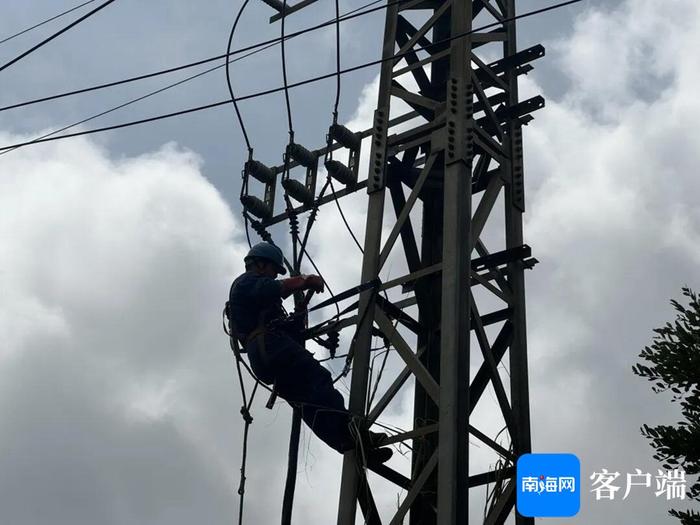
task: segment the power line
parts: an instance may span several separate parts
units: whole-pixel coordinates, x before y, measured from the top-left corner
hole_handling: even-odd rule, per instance
[[[226,64],[221,64],[213,67],[157,89],[148,93],[132,99],[113,107],[53,131],[44,134],[30,142],[31,143],[42,141],[47,138],[90,121],[138,102],[205,75],[211,72],[226,66]],[[262,51],[268,48],[261,48],[230,61],[232,63],[242,60]],[[18,148],[9,148],[4,150],[0,150],[0,155],[4,155]]]
[[[282,16],[281,23],[281,32],[280,41],[282,65],[283,83],[285,98],[288,121],[288,131],[290,139],[290,143],[294,141],[294,134],[291,109],[287,76],[285,49],[285,25],[287,4],[287,0],[283,0]]]
[[[32,26],[18,32],[10,36],[0,40],[0,45],[30,31],[48,23],[91,3],[95,2],[97,0],[89,0],[74,7],[64,11],[45,20]]]
[[[245,9],[249,2],[249,0],[245,0],[238,12],[230,32],[227,46],[226,59],[226,79],[228,88],[231,98],[242,132],[245,141],[250,155],[252,155],[253,150],[234,94],[230,76],[230,70],[229,66],[230,62],[231,47],[234,34],[238,23]]]
[[[266,49],[280,43],[280,38],[274,38],[269,40],[241,48],[228,53],[153,72],[97,85],[39,98],[6,106],[0,108],[0,112],[80,94],[108,88],[179,71],[204,64],[263,47]],[[385,8],[404,0],[398,0],[387,5],[360,11],[378,3],[383,0],[375,0],[343,15],[341,19],[342,22],[356,18]],[[285,39],[291,39],[309,32],[326,27],[337,22],[333,19],[311,27],[286,35]]]
[[[473,33],[501,25],[508,22],[532,16],[584,1],[582,0],[569,0],[548,7],[528,12],[471,30],[433,43],[428,46],[417,48],[385,58],[376,60],[341,70],[340,74],[346,74],[377,65],[390,60],[396,60],[420,50],[427,50],[445,44]],[[0,147],[0,151],[19,148],[28,145],[108,131],[152,122],[214,108],[231,103],[230,99],[204,105],[119,124],[69,134],[17,143],[9,146]],[[256,98],[283,91],[285,87],[276,87],[236,98],[237,102]],[[333,72],[287,85],[288,89],[298,87],[330,78],[336,76],[338,72]]]
[[[0,72],[27,56],[75,26],[115,1],[116,0],[108,0],[97,7],[63,28],[40,42],[28,50],[1,66],[0,67]]]

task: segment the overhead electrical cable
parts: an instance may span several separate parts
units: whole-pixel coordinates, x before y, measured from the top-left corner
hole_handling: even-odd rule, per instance
[[[89,0],[78,5],[64,11],[32,26],[20,31],[15,33],[8,37],[3,38],[0,42],[2,44],[44,25],[63,16],[81,8],[82,7],[91,3],[95,2],[97,0]]]
[[[223,68],[227,64],[220,64],[215,66],[150,92],[122,103],[63,127],[40,136],[32,141],[42,141],[59,133],[93,120],[158,94],[185,83],[205,75],[215,70]],[[232,63],[242,60],[254,54],[261,52],[267,48],[262,48],[230,61]],[[8,148],[10,149],[0,150],[0,156],[17,148]]]
[[[286,13],[287,5],[287,0],[283,0],[283,5],[281,23],[281,31],[280,42],[282,66],[283,82],[288,122],[288,131],[290,139],[290,143],[294,141],[294,134],[291,109],[287,76],[285,49],[285,22],[287,17]]]
[[[548,7],[528,12],[471,30],[453,36],[433,43],[428,46],[416,48],[393,56],[376,60],[341,70],[340,74],[346,74],[377,65],[390,60],[395,60],[416,52],[442,45],[459,38],[512,21],[532,16],[584,1],[582,0],[569,0]],[[28,141],[0,147],[1,151],[38,143],[103,132],[147,123],[205,110],[229,104],[231,99],[221,101],[137,120],[100,128],[58,136],[40,140]],[[288,85],[288,89],[294,88],[324,80],[336,76],[337,71],[296,82]],[[283,91],[285,87],[277,87],[238,97],[237,102],[252,99]]]
[[[249,2],[249,0],[245,0],[238,12],[230,32],[227,46],[226,59],[226,78],[228,88],[231,98],[242,132],[250,156],[253,150],[235,97],[230,76],[230,62],[231,48],[234,34],[236,30],[239,21],[245,9]]]
[[[175,72],[212,62],[260,48],[267,49],[281,42],[279,38],[275,38],[234,50],[228,53],[153,72],[110,82],[79,89],[0,107],[0,112],[8,110],[76,95],[84,93],[108,88]],[[375,0],[342,15],[340,22],[344,22],[385,8],[392,4],[359,12],[359,11],[378,3],[383,0]],[[286,40],[294,38],[312,31],[326,27],[337,22],[333,19],[311,27],[284,36]],[[399,0],[391,3],[397,3],[404,0]]]
[[[54,33],[37,44],[0,67],[0,72],[19,61],[67,31],[79,24],[91,16],[95,14],[115,1],[116,0],[108,0],[94,9],[58,31]]]

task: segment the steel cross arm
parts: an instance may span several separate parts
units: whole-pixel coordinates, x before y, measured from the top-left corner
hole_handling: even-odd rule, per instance
[[[420,115],[414,111],[410,111],[389,120],[388,127],[390,128],[411,120]],[[330,151],[334,151],[345,147],[341,144],[336,142],[330,148],[326,146],[312,151],[316,156],[321,157]],[[364,139],[372,136],[375,128],[369,128],[356,133],[359,138]],[[270,167],[275,173],[281,173],[284,169],[284,165]],[[290,170],[301,165],[295,161],[290,161],[288,166]],[[297,210],[301,208],[294,208]]]

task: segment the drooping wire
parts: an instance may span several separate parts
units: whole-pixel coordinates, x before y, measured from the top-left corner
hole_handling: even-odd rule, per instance
[[[11,60],[0,67],[0,72],[26,57],[43,46],[88,18],[109,5],[116,0],[108,0],[94,9],[58,31],[54,33],[40,42]]]
[[[0,151],[7,150],[34,144],[115,130],[175,117],[221,106],[232,103],[230,99],[203,105],[156,116],[118,124],[39,140],[35,139],[6,146],[0,147]],[[505,23],[532,16],[583,1],[584,0],[570,0],[558,4],[501,20],[497,23],[491,23],[469,31],[461,33],[434,43],[429,46],[420,47],[388,57],[368,62],[341,70],[340,74],[346,74],[377,65],[389,60],[396,60],[416,51],[425,50],[446,44],[453,40],[464,37],[473,33],[494,27],[501,26]],[[337,76],[337,71],[289,84],[286,88],[291,89]],[[241,101],[256,98],[283,91],[285,87],[277,87],[253,93],[245,96],[237,97],[237,101]]]
[[[230,62],[231,48],[234,34],[240,19],[245,9],[249,2],[249,0],[245,0],[238,12],[230,32],[227,46],[226,57],[226,77],[228,89],[231,97],[231,101],[233,104],[249,154],[249,157],[252,158],[253,149],[250,142],[234,93],[230,75]]]
[[[294,134],[290,101],[289,96],[289,90],[287,76],[285,49],[285,25],[287,4],[287,0],[283,0],[283,7],[281,21],[281,34],[280,38],[281,56],[282,64],[283,82],[287,113],[290,142],[294,142]]]
[[[10,36],[0,40],[0,45],[22,35],[61,17],[74,11],[82,7],[91,3],[95,2],[97,0],[89,0],[78,5],[64,11],[32,26],[13,34]]]
[[[364,254],[364,250],[362,246],[358,240],[354,232],[350,226],[341,207],[339,200],[337,197],[334,200],[339,213],[345,226],[352,238],[354,242],[362,254]],[[333,194],[336,195],[336,194],[332,181],[330,183]]]

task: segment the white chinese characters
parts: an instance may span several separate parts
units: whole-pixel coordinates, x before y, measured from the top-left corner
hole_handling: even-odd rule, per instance
[[[656,488],[655,497],[665,495],[667,500],[676,499],[685,499],[686,486],[685,471],[678,469],[665,472],[659,469],[656,477]],[[610,472],[604,467],[601,472],[594,472],[590,477],[593,487],[591,491],[595,493],[596,500],[614,500],[616,493],[622,488],[614,483],[620,476],[620,472]],[[651,488],[652,478],[651,473],[643,473],[640,468],[635,468],[635,472],[626,474],[626,488],[622,497],[623,501],[627,498],[634,487]]]
[[[575,492],[575,477],[561,477],[545,476],[543,475],[539,477],[522,477],[522,492],[540,494],[545,492],[548,493]]]

